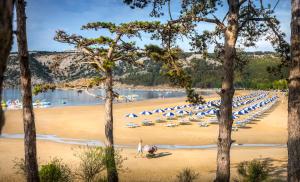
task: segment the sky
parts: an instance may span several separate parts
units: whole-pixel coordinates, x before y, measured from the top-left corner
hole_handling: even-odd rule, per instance
[[[74,33],[89,37],[96,37],[104,33],[90,30],[86,31],[80,30],[80,27],[90,22],[105,21],[119,23],[140,20],[144,20],[149,21],[153,20],[158,21],[166,21],[169,16],[165,16],[158,18],[153,18],[149,16],[150,8],[140,9],[132,9],[121,0],[27,0],[27,7],[26,11],[27,15],[27,26],[28,46],[30,51],[38,50],[39,51],[62,51],[74,49],[71,45],[60,43],[53,40],[56,30],[64,30],[70,34]],[[290,0],[281,0],[275,10],[278,19],[280,19],[282,31],[287,34],[287,38],[288,42],[290,38]],[[273,49],[270,43],[260,39],[256,47],[246,49],[246,51],[272,51]],[[137,45],[141,46],[152,43],[157,44],[160,42],[150,40],[150,35],[144,35],[142,40],[137,39]],[[175,0],[171,5],[172,16],[177,17],[180,11],[179,0]],[[187,39],[177,41],[180,47],[186,51],[191,50]],[[199,31],[206,30],[212,30],[215,26],[205,23],[200,26]],[[226,11],[226,6],[219,10],[216,16],[223,16]],[[275,4],[277,0],[263,0],[270,3]],[[13,46],[13,51],[17,50],[16,43]],[[106,32],[105,35],[109,35]]]

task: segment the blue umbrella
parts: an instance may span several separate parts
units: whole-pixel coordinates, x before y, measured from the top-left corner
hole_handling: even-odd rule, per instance
[[[213,109],[206,112],[206,113],[211,115],[216,114],[216,110]]]
[[[180,106],[175,106],[177,107],[173,108],[177,110],[183,108]]]
[[[139,117],[135,114],[133,113],[129,113],[131,114],[127,114],[126,117],[133,118]]]
[[[152,112],[146,111],[144,111],[139,114],[146,115],[152,115]]]
[[[180,110],[176,112],[179,114],[188,114],[190,113],[184,110]]]
[[[232,117],[233,120],[238,118],[238,116],[234,115]]]
[[[207,114],[204,112],[199,112],[195,115],[198,116],[205,116]]]
[[[196,110],[200,110],[203,109],[203,106],[199,106],[195,107]]]
[[[164,110],[168,111],[173,110],[175,109],[171,108],[165,108]]]
[[[174,113],[170,112],[163,115],[166,117],[174,117],[176,115]]]
[[[157,113],[161,113],[165,112],[165,111],[161,109],[157,109],[152,112]]]

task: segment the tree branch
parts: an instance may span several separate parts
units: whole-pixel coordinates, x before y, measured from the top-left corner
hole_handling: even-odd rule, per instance
[[[193,21],[202,22],[213,23],[220,27],[223,30],[225,30],[226,27],[219,19],[215,18],[214,19],[210,18],[200,17],[190,16],[186,16],[179,19],[175,20],[170,20],[168,23],[172,24],[177,23],[183,23],[187,21]]]

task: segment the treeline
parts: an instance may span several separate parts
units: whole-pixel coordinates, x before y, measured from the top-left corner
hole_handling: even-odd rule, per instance
[[[236,78],[234,83],[236,88],[263,89],[287,89],[287,80],[282,79],[282,75],[275,75],[268,72],[267,69],[269,67],[275,66],[279,64],[280,60],[272,54],[258,54],[254,53],[252,54],[248,53],[248,64],[244,65],[243,70],[236,70],[235,73]],[[135,67],[131,65],[120,65],[120,67],[125,67],[126,73],[125,75],[122,71],[116,71],[115,74],[119,76],[119,80],[121,83],[133,85],[154,86],[165,84],[171,84],[167,78],[164,74],[164,69],[161,63],[157,63],[151,60],[147,60],[143,62],[145,66],[143,69]],[[203,59],[193,59],[189,62],[185,64],[189,65],[185,67],[185,71],[191,74],[192,78],[192,83],[193,87],[200,88],[221,88],[221,82],[222,68],[220,65],[212,64],[207,61]],[[284,70],[283,75],[285,78],[289,72],[286,70]],[[252,55],[260,55],[259,57]]]

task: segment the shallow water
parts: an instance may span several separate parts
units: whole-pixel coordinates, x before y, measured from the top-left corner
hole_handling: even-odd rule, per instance
[[[61,138],[55,135],[49,135],[37,134],[37,140],[43,140],[66,144],[83,145],[85,145],[104,146],[104,143],[100,141],[96,140],[72,139],[74,138]],[[213,149],[217,148],[217,144],[201,145],[170,145],[158,144],[157,147],[161,149],[169,149],[173,150],[178,149]],[[286,144],[233,144],[232,147],[286,147]],[[11,139],[24,139],[24,134],[1,134],[0,138]],[[138,147],[135,145],[131,145],[122,144],[118,145],[115,145],[115,147],[122,148],[134,148]]]
[[[99,98],[95,98],[95,97],[88,94],[84,91],[80,93],[76,90],[63,90],[57,89],[57,90],[45,92],[33,97],[33,100],[45,100],[51,103],[51,106],[61,106],[88,105],[103,104],[103,99]],[[145,90],[123,89],[114,89],[120,95],[128,96],[129,95],[136,95],[138,96],[136,100],[143,100],[157,98],[163,98],[182,97],[186,95],[185,92],[179,91],[157,91]],[[4,89],[3,94],[3,100],[14,100],[18,99],[21,100],[21,93],[19,89],[9,88],[8,89]],[[102,97],[106,94],[103,89],[92,89],[88,91],[97,96]],[[204,91],[200,94],[207,95],[213,93],[208,91]]]

